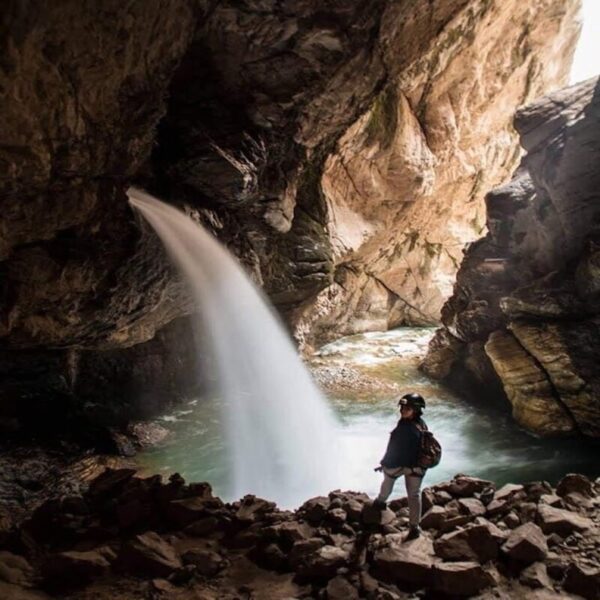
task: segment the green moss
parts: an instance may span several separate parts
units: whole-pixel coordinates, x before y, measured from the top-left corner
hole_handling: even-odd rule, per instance
[[[389,148],[393,141],[396,131],[398,123],[398,98],[396,90],[392,85],[380,93],[373,104],[366,127],[366,141],[367,145],[372,145],[377,142],[385,149]]]

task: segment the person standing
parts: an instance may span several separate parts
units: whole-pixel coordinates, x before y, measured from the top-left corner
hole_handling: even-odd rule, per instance
[[[398,402],[401,417],[391,434],[385,454],[375,471],[383,471],[383,480],[379,494],[373,503],[375,507],[382,509],[386,508],[386,502],[392,491],[396,481],[399,477],[404,476],[408,500],[409,514],[409,532],[405,540],[415,539],[420,536],[421,531],[419,526],[421,515],[421,484],[426,470],[418,465],[422,431],[428,429],[422,417],[422,413],[425,407],[425,401],[421,395],[414,393],[409,393],[401,397]]]

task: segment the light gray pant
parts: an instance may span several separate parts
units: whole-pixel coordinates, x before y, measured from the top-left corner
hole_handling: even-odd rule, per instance
[[[423,474],[418,474],[420,469],[413,470],[412,468],[402,467],[391,469],[383,467],[384,480],[381,485],[380,492],[377,499],[382,502],[386,501],[392,492],[396,479],[404,474],[408,501],[409,513],[409,524],[412,528],[418,526],[421,518],[421,498],[420,489],[423,478]]]

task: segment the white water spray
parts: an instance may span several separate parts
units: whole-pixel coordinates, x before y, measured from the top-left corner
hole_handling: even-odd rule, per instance
[[[200,312],[199,317],[208,347],[201,347],[200,355],[208,356],[210,368],[214,369],[215,390],[225,406],[224,422],[232,466],[231,494],[234,499],[250,492],[272,500],[285,507],[291,507],[301,498],[326,493],[336,479],[338,450],[335,420],[281,324],[263,296],[229,252],[211,235],[180,211],[139,190],[129,189],[128,194],[132,205],[138,209],[158,234],[172,259],[188,279]]]

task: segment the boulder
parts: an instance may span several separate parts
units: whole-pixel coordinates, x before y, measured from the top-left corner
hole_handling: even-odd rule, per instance
[[[152,578],[157,577],[167,577],[183,566],[173,546],[155,532],[148,532],[137,536],[123,545],[118,558],[119,566],[123,571],[144,577]]]
[[[184,553],[181,558],[184,564],[189,565],[194,565],[198,573],[204,576],[212,577],[225,567],[227,563],[225,559],[218,553],[214,551],[206,549],[191,549]]]
[[[447,518],[447,510],[442,506],[433,505],[423,516],[420,523],[421,527],[425,529],[439,529]]]
[[[392,582],[403,582],[421,585],[431,584],[431,574],[435,559],[431,542],[427,537],[423,536],[409,542],[404,542],[402,535],[387,535],[382,547],[376,550],[372,559],[373,573],[380,580]]]
[[[459,509],[462,514],[474,517],[481,516],[486,513],[486,508],[483,503],[479,500],[475,498],[460,498],[458,501]]]
[[[388,509],[381,510],[372,504],[365,504],[363,508],[361,517],[362,521],[365,525],[387,525],[393,522],[396,517],[395,513]]]
[[[218,528],[219,520],[215,517],[209,516],[197,520],[185,527],[184,532],[188,535],[194,537],[203,537],[210,534]]]
[[[348,563],[349,557],[349,552],[333,545],[325,545],[306,555],[297,569],[297,573],[300,578],[311,581],[329,579],[333,577],[339,568],[344,566]]]
[[[7,551],[0,551],[0,579],[10,584],[14,584],[24,587],[33,587],[34,579],[34,570],[27,560],[23,557]]]
[[[502,551],[512,559],[526,563],[531,563],[542,560],[546,557],[548,550],[547,541],[540,527],[530,522],[528,522],[513,530],[502,547]]]
[[[474,561],[482,563],[486,562],[497,557],[499,548],[499,539],[492,524],[488,523],[478,523],[448,534],[444,534],[434,542],[435,554],[444,560],[459,561]]]
[[[548,575],[546,565],[542,562],[535,562],[523,570],[520,575],[519,580],[522,584],[534,589],[541,588],[552,588],[552,583]]]
[[[563,586],[566,591],[577,594],[589,600],[598,600],[600,597],[600,568],[597,567],[593,568],[585,567],[576,563],[572,563],[567,569],[566,578]]]
[[[330,580],[326,588],[326,596],[327,600],[359,600],[359,595],[358,591],[345,577],[337,576]]]
[[[91,482],[86,496],[93,501],[98,502],[110,497],[115,497],[135,475],[136,469],[129,469],[125,468],[116,470],[108,468]]]
[[[45,584],[51,589],[63,589],[88,583],[95,578],[106,575],[110,568],[110,563],[101,550],[80,552],[76,551],[68,551],[50,555],[44,564],[42,570],[44,576]]]
[[[591,520],[587,518],[567,510],[555,508],[547,505],[540,505],[538,512],[538,522],[542,530],[545,534],[558,533],[561,537],[565,537],[574,532],[581,532],[589,530],[593,524]]]
[[[0,597],[4,600],[54,600],[56,596],[51,597],[40,591],[27,589],[14,584],[10,584],[0,580]]]
[[[300,507],[299,511],[309,523],[318,524],[326,517],[330,502],[329,498],[321,496],[310,499],[307,501]]]
[[[477,562],[455,562],[451,563],[438,563],[433,568],[433,585],[434,589],[450,596],[472,596],[494,583],[494,578]]]
[[[444,486],[443,489],[453,496],[463,498],[472,497],[490,487],[494,486],[493,482],[460,474],[455,476],[453,480]]]
[[[593,485],[590,479],[583,475],[579,474],[566,474],[558,483],[556,487],[556,495],[563,497],[574,492],[590,497],[594,495]]]
[[[496,491],[491,501],[487,506],[487,513],[491,516],[504,513],[509,511],[517,500],[524,498],[525,496],[524,486],[517,484],[506,484]]]
[[[259,498],[253,495],[247,495],[240,501],[240,505],[235,514],[236,519],[241,523],[249,525],[262,520],[266,514],[270,513],[276,510],[276,504],[272,502]]]
[[[218,498],[206,497],[191,497],[188,498],[173,500],[168,503],[166,509],[167,517],[176,527],[183,528],[205,517],[211,516],[211,513],[217,511],[223,507],[222,501]]]
[[[301,540],[295,543],[294,544],[289,554],[289,558],[290,564],[293,569],[298,569],[312,553],[324,546],[326,544],[321,537],[314,537],[307,540]]]

